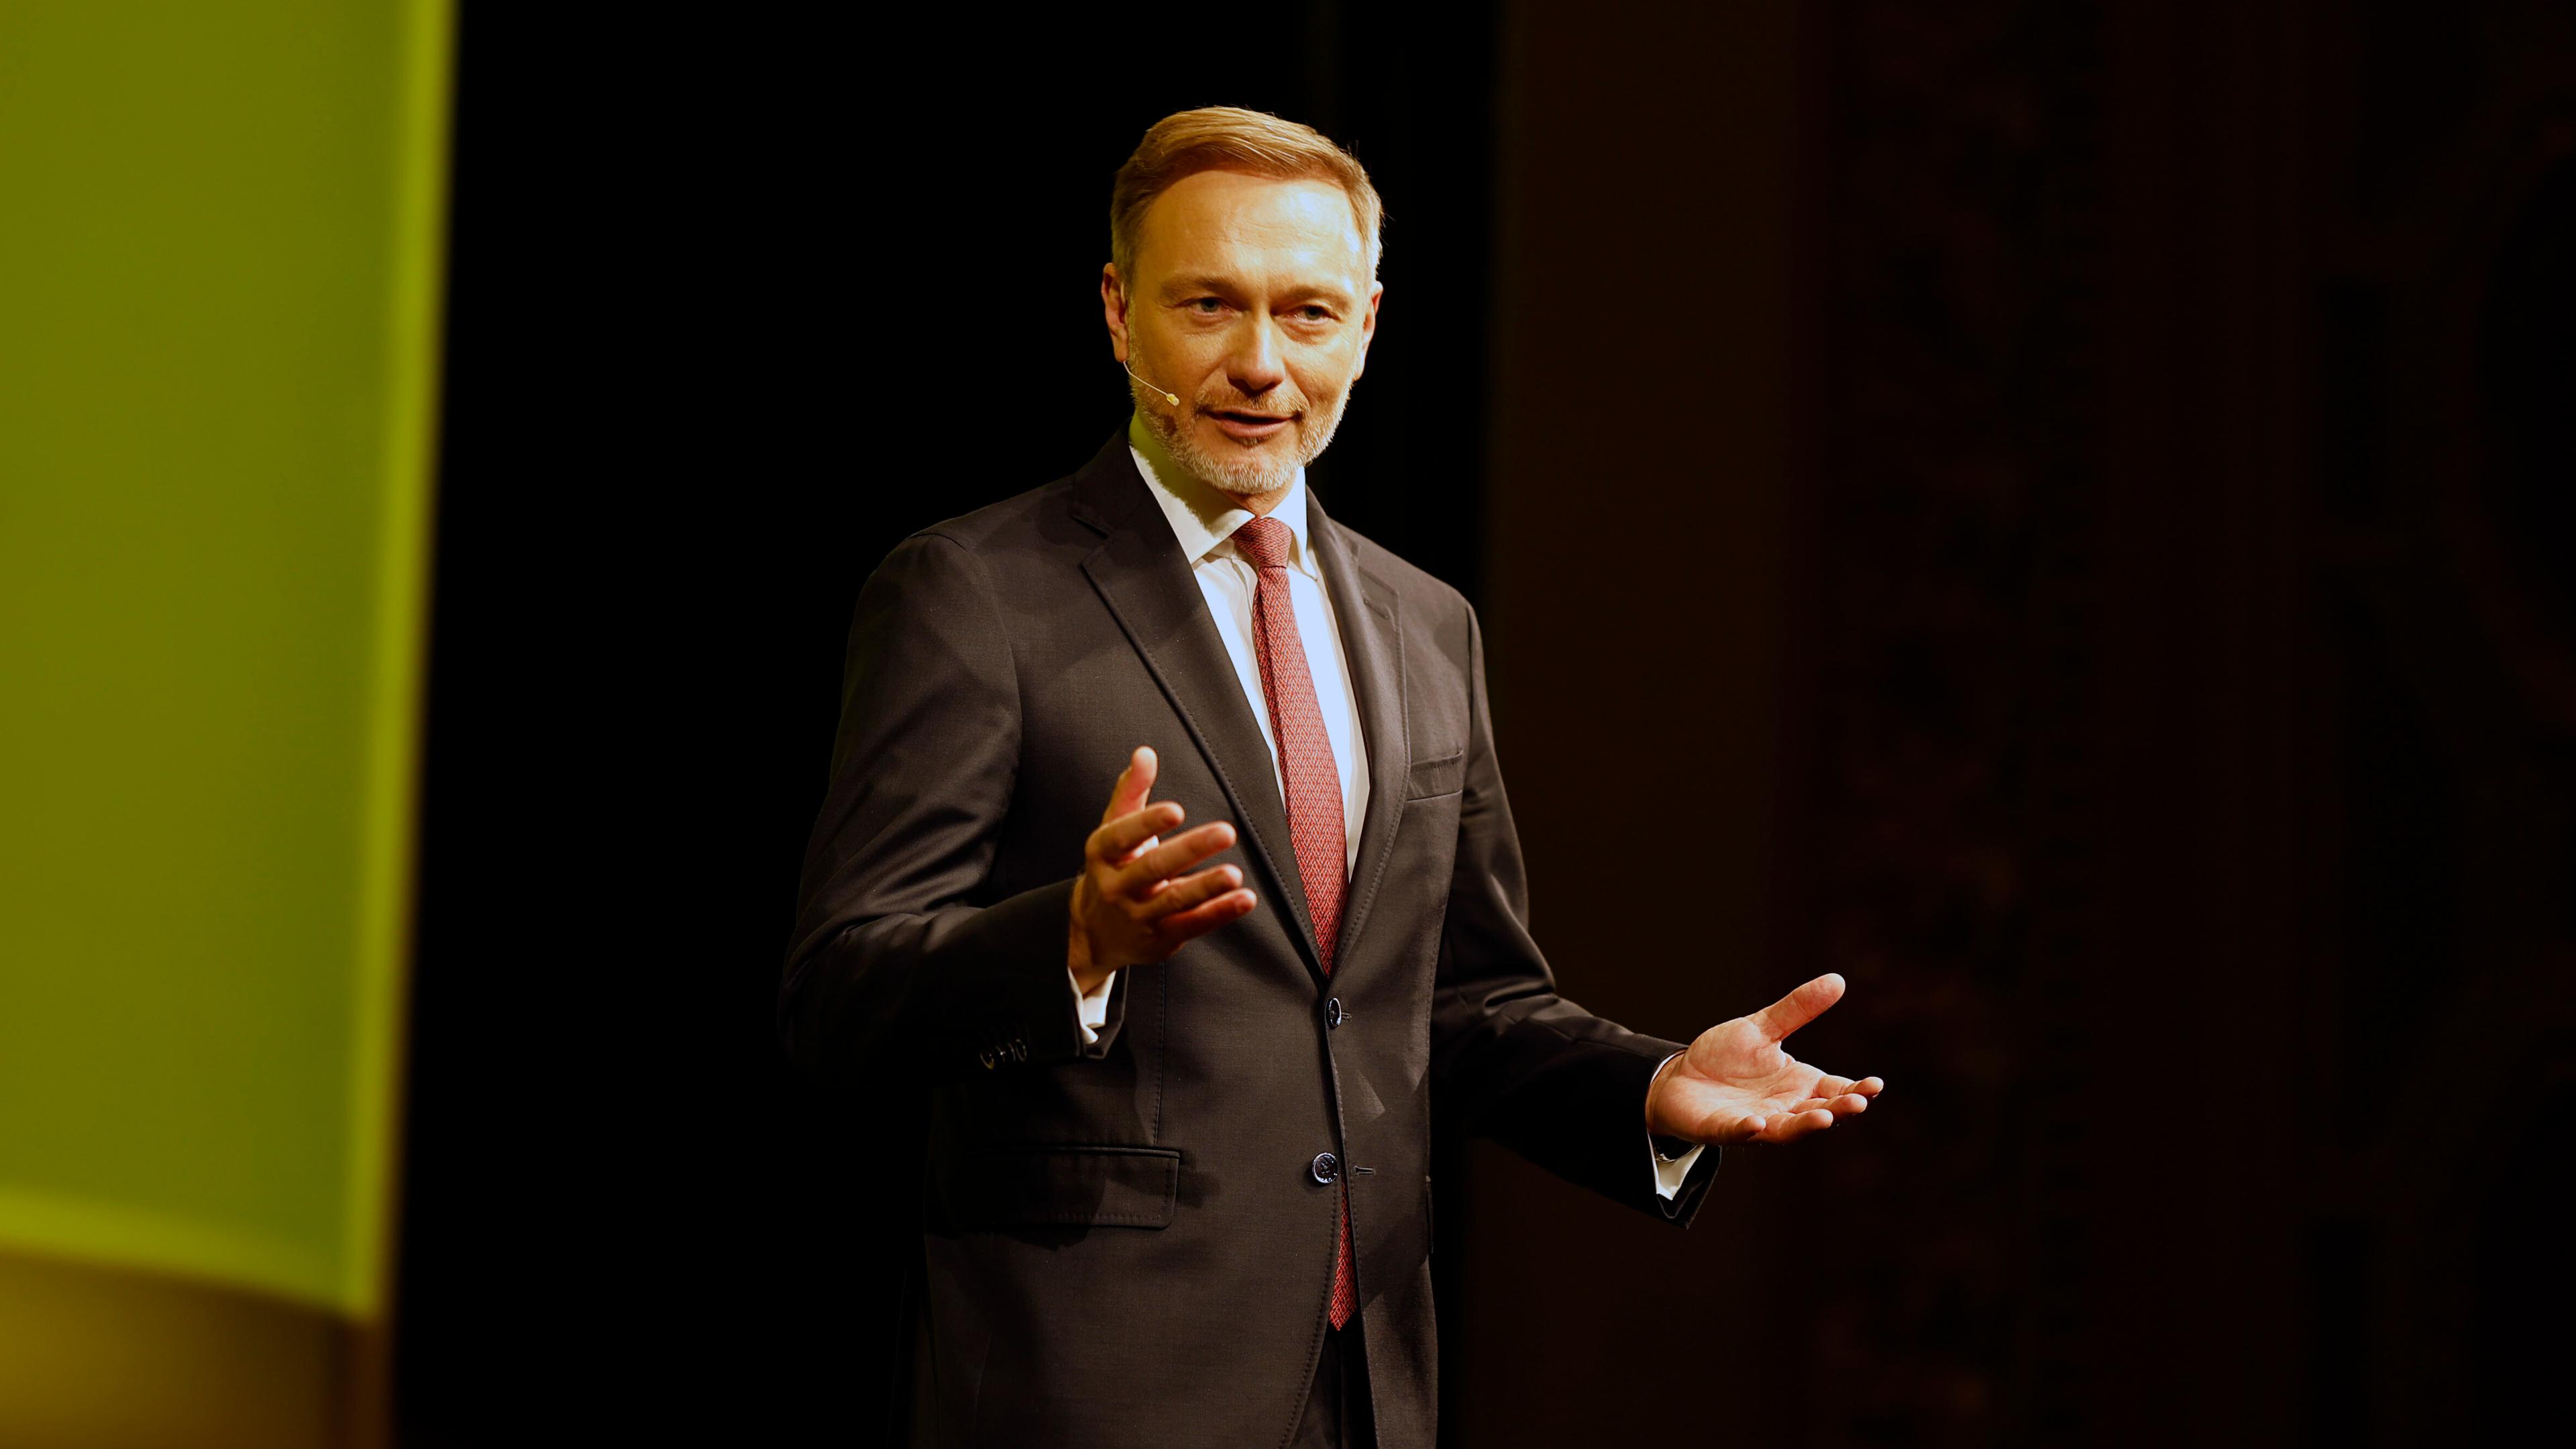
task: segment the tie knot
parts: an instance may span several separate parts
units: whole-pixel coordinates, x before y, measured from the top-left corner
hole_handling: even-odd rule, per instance
[[[1285,567],[1294,536],[1289,527],[1274,518],[1264,516],[1251,519],[1239,526],[1232,536],[1238,549],[1257,569],[1266,570]]]

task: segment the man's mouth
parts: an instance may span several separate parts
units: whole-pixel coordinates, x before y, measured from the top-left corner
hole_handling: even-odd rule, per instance
[[[1240,441],[1256,441],[1267,438],[1284,429],[1294,418],[1295,414],[1273,415],[1238,409],[1213,409],[1208,414],[1227,435]]]

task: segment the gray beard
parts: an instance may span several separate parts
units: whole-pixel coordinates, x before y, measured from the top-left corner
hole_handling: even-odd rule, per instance
[[[1297,457],[1282,465],[1242,453],[1212,454],[1198,446],[1193,434],[1181,427],[1174,408],[1165,402],[1163,390],[1148,387],[1131,376],[1130,387],[1135,407],[1174,461],[1198,479],[1234,497],[1248,497],[1283,491],[1295,481],[1296,473],[1324,452],[1337,430],[1349,393],[1345,391],[1328,413],[1308,409],[1297,430]]]

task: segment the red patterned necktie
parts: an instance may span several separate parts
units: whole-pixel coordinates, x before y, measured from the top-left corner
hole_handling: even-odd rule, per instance
[[[1259,516],[1241,525],[1232,535],[1238,552],[1258,570],[1253,613],[1253,640],[1277,750],[1291,840],[1312,921],[1322,970],[1331,973],[1346,885],[1346,832],[1342,784],[1296,624],[1286,564],[1294,540],[1290,528],[1273,518]],[[1355,1274],[1347,1218],[1347,1182],[1337,1214],[1337,1249],[1328,1317],[1336,1329],[1344,1326],[1355,1308]]]

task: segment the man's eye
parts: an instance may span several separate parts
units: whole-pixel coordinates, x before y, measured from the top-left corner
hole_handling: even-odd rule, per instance
[[[1327,308],[1316,304],[1310,304],[1297,309],[1297,315],[1303,320],[1317,322],[1330,320],[1331,314]]]
[[[1220,300],[1209,296],[1193,300],[1189,305],[1192,310],[1202,315],[1212,316],[1222,310],[1223,304]]]

